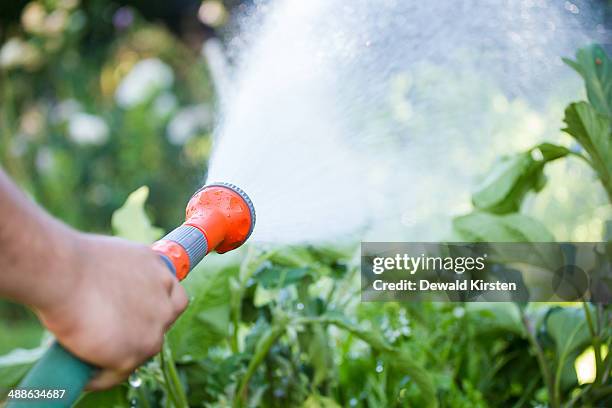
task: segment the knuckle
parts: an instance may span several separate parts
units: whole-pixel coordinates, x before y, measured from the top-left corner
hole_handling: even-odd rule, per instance
[[[185,293],[181,292],[176,295],[173,300],[172,304],[173,318],[177,318],[187,307],[189,303],[189,299]]]
[[[175,283],[174,280],[175,279],[171,274],[164,270],[165,271],[161,271],[160,280],[160,281],[164,287],[168,289],[172,289]]]
[[[161,351],[163,344],[163,337],[160,337],[160,338],[153,342],[149,351],[149,356],[153,356],[157,354]]]
[[[162,305],[160,305],[161,310],[160,311],[160,320],[166,320],[170,318],[173,314],[174,309],[172,295],[168,295],[170,296],[166,299],[164,299]]]
[[[163,335],[159,334],[160,335],[151,336],[146,343],[143,350],[145,357],[145,359],[153,356],[160,352],[163,344]]]
[[[132,355],[127,357],[122,360],[118,367],[117,367],[120,372],[128,373],[138,366],[139,361],[138,361],[137,357]]]
[[[177,314],[181,314],[187,307],[189,302],[189,300],[185,292],[184,291],[180,291],[175,303],[175,311]]]

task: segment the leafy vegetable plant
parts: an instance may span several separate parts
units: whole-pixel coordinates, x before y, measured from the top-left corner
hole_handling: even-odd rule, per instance
[[[600,305],[530,305],[514,303],[404,303],[360,303],[358,254],[355,247],[338,248],[311,246],[266,248],[250,246],[244,250],[219,256],[211,255],[184,281],[192,300],[188,309],[170,330],[162,353],[137,371],[129,382],[105,392],[87,394],[76,404],[80,407],[168,406],[241,407],[390,407],[612,406],[612,353],[611,308]],[[463,241],[552,242],[554,237],[539,221],[519,212],[527,194],[540,191],[546,182],[544,170],[551,161],[577,158],[592,167],[612,201],[610,133],[612,80],[609,59],[598,45],[579,50],[575,61],[566,61],[584,77],[589,101],[573,103],[565,111],[566,132],[575,138],[581,150],[544,142],[528,150],[501,159],[472,196],[475,211],[455,219],[453,225],[456,238]],[[152,226],[144,211],[147,189],[135,191],[113,217],[115,234],[146,243],[157,239],[162,231]],[[45,348],[27,351],[17,350],[0,358],[0,386],[5,390],[16,384]],[[591,379],[575,370],[577,358],[594,360]]]
[[[539,192],[547,182],[544,173],[545,166],[552,161],[574,157],[581,160],[594,170],[612,205],[612,63],[601,46],[594,45],[578,50],[575,60],[563,59],[566,63],[579,73],[584,79],[588,101],[572,102],[565,110],[564,122],[567,126],[562,130],[574,138],[580,148],[574,149],[549,143],[542,143],[524,152],[501,158],[472,197],[474,212],[454,220],[454,229],[457,236],[466,241],[544,242],[555,240],[552,235],[539,221],[518,212],[528,192]],[[612,342],[610,307],[594,306],[584,303],[582,310],[569,308],[554,308],[546,310],[543,318],[534,322],[523,307],[519,305],[525,336],[538,362],[541,376],[549,405],[555,407],[561,406],[609,404],[612,391],[610,372],[612,364],[611,357],[605,355]],[[594,381],[579,386],[573,367],[573,361],[588,346],[592,347],[595,364]],[[610,235],[610,231],[605,231],[606,240]]]

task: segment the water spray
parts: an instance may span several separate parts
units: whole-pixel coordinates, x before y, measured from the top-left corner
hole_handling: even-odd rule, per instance
[[[255,211],[252,201],[246,193],[236,186],[228,183],[214,183],[205,185],[193,195],[187,205],[185,222],[152,245],[152,249],[159,254],[173,274],[179,280],[185,279],[189,272],[210,252],[224,253],[240,247],[251,236],[255,223]],[[56,341],[20,383],[19,389],[66,390],[61,400],[41,402],[32,401],[8,403],[7,408],[24,405],[28,407],[55,406],[71,406],[81,394],[83,389],[96,372],[96,367],[76,357]]]

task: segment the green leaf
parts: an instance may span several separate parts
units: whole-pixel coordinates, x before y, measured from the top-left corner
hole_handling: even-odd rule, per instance
[[[593,106],[597,112],[608,117],[612,117],[612,63],[601,46],[595,44],[578,50],[576,54],[576,60],[562,59],[583,77],[589,101]]]
[[[0,357],[0,395],[6,394],[10,388],[16,385],[25,375],[34,364],[35,362],[39,360],[48,348],[48,346],[42,346],[32,349],[14,349],[9,353]]]
[[[577,381],[574,369],[574,362],[579,353],[590,343],[591,339],[583,308],[563,308],[559,307],[550,310],[545,320],[545,326],[547,334],[553,339],[556,351],[556,370],[555,381],[564,389],[575,384]]]
[[[420,391],[422,399],[428,408],[434,408],[438,407],[438,400],[436,394],[436,388],[430,374],[420,365],[416,362],[414,357],[407,351],[402,350],[394,353],[388,353],[388,357],[390,364],[400,371],[408,375],[418,387]]]
[[[144,206],[149,193],[148,187],[144,186],[131,193],[122,207],[114,212],[111,223],[115,235],[130,240],[147,244],[151,243],[161,237],[163,230],[152,225],[144,209]]]
[[[314,374],[312,382],[312,387],[315,388],[324,382],[333,372],[333,361],[332,350],[329,345],[329,339],[326,332],[321,325],[316,325],[312,327],[312,336],[310,339],[308,346],[308,354],[310,357],[310,362],[312,365],[314,370]]]
[[[578,143],[583,147],[590,157],[592,165],[604,184],[610,183],[610,176],[612,173],[612,151],[610,119],[598,113],[592,106],[585,102],[571,103],[566,109],[564,120],[567,126],[562,130],[575,138]]]
[[[283,267],[275,266],[268,262],[266,262],[260,268],[253,277],[254,280],[262,285],[266,289],[285,287],[296,283],[309,274],[310,268],[306,267]]]
[[[378,330],[364,329],[350,322],[347,318],[336,313],[330,313],[321,317],[325,322],[336,326],[349,332],[361,340],[367,343],[378,353],[383,354],[388,362],[398,370],[410,376],[420,390],[423,400],[427,402],[427,407],[437,407],[438,405],[435,388],[433,381],[427,370],[418,363],[409,351],[396,349],[388,343]]]
[[[360,327],[353,323],[346,317],[338,313],[330,313],[324,316],[324,317],[328,322],[337,326],[349,332],[358,338],[367,343],[373,348],[379,352],[392,352],[394,349],[377,330],[368,330]]]
[[[472,203],[476,208],[497,213],[503,213],[519,210],[520,200],[511,197],[513,190],[517,188],[520,184],[521,180],[528,172],[534,161],[528,153],[523,153],[518,155],[502,157],[493,167],[487,176],[472,195]]]
[[[251,378],[270,350],[279,338],[286,330],[287,321],[285,316],[279,317],[277,314],[277,318],[273,325],[265,329],[256,344],[254,354],[248,365],[247,370],[240,382],[235,398],[242,398],[246,397],[246,392]]]
[[[294,267],[302,267],[312,265],[317,261],[307,246],[288,246],[272,252],[269,257],[270,261],[281,266]]]
[[[186,288],[192,300],[189,306],[169,331],[168,337],[172,350],[178,361],[185,358],[197,359],[206,356],[207,350],[227,337],[229,333],[230,313],[230,279],[236,277],[238,273],[238,265],[211,267],[210,261],[204,265],[196,267],[184,282]]]
[[[558,355],[575,351],[580,350],[588,344],[590,340],[590,336],[583,308],[567,307],[557,307],[550,310],[545,320],[546,329],[547,333],[551,336],[555,344]]]
[[[477,323],[473,326],[477,332],[489,334],[501,331],[507,331],[518,335],[524,337],[525,333],[521,318],[519,307],[514,302],[476,302],[464,304],[469,316]]]
[[[127,397],[128,390],[125,385],[119,385],[107,390],[103,391],[89,392],[83,395],[74,406],[74,408],[97,408],[101,407],[116,408],[126,408],[131,407]]]
[[[548,162],[553,160],[567,156],[571,152],[568,148],[550,143],[545,142],[538,145],[534,148],[540,151],[542,155],[544,161]]]
[[[453,221],[453,228],[456,235],[462,240],[469,242],[505,243],[512,242],[529,244],[536,243],[532,245],[508,247],[492,245],[489,254],[490,261],[504,264],[519,263],[526,263],[552,272],[557,269],[562,255],[560,251],[552,251],[542,247],[538,243],[555,241],[553,236],[544,225],[535,219],[526,215],[516,213],[503,215],[497,215],[480,212],[475,212],[464,216],[456,217]],[[528,256],[523,256],[523,251],[528,251]]]
[[[531,217],[521,214],[496,215],[482,212],[475,212],[464,216],[456,217],[453,221],[453,228],[458,235],[467,242],[554,242],[554,237],[543,224]]]
[[[526,152],[500,158],[484,180],[476,189],[472,196],[473,205],[480,210],[500,214],[518,211],[527,193],[532,190],[539,191],[545,183],[543,171],[546,163],[568,155],[570,151],[564,147],[548,143],[543,143]],[[534,158],[534,152],[540,153],[541,158]]]

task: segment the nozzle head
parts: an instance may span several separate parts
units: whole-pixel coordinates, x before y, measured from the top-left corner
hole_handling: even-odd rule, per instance
[[[228,183],[213,183],[203,187],[194,194],[187,206],[185,224],[193,226],[201,230],[205,235],[208,242],[208,252],[214,250],[220,254],[234,249],[242,245],[249,237],[254,229],[255,221],[255,211],[252,201],[244,191],[236,186]]]

